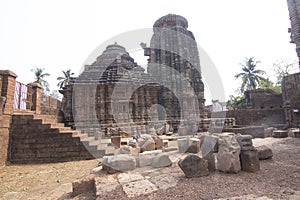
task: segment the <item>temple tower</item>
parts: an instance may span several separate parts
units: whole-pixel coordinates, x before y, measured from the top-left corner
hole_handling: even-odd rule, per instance
[[[195,110],[195,105],[200,112],[198,116],[188,116],[191,117],[200,118],[203,110],[205,100],[204,97],[204,85],[202,81],[199,55],[197,45],[193,33],[187,29],[188,27],[188,21],[182,16],[171,14],[169,14],[158,19],[153,26],[153,35],[150,43],[150,47],[146,47],[144,43],[142,46],[144,49],[144,55],[149,57],[147,70],[150,75],[156,77],[156,80],[159,80],[161,84],[158,96],[158,103],[166,109],[166,113],[169,114],[168,119],[175,121],[181,119]],[[194,98],[190,98],[187,92],[187,87],[190,87],[194,90],[192,92],[196,97],[196,103]],[[162,118],[166,116],[158,116]]]
[[[291,43],[295,43],[296,45],[296,51],[298,58],[299,64],[299,68],[300,66],[300,28],[300,1],[298,0],[287,0],[287,2],[289,13],[291,24],[291,29],[289,29],[289,31],[291,34]]]

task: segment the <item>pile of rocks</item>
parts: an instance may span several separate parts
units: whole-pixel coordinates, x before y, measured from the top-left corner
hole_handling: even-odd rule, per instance
[[[272,158],[273,154],[271,149],[265,146],[263,146],[256,148],[253,146],[252,139],[252,135],[243,135],[232,133],[223,133],[217,136],[215,135],[206,135],[201,137],[201,154],[191,154],[187,155],[183,160],[179,160],[178,164],[184,173],[186,177],[190,178],[191,177],[207,176],[211,172],[217,169],[222,172],[229,173],[237,173],[241,171],[250,172],[255,172],[260,170],[260,165],[259,160],[267,159]]]
[[[273,154],[272,150],[266,146],[262,146],[257,148],[253,146],[251,135],[244,135],[232,133],[223,133],[218,135],[214,134],[209,134],[203,135],[199,138],[181,138],[177,140],[178,148],[178,152],[175,152],[182,157],[186,153],[190,153],[178,161],[178,165],[182,170],[186,177],[195,177],[206,176],[217,169],[221,172],[228,173],[237,173],[241,171],[250,172],[255,172],[260,170],[260,160],[272,158]],[[136,145],[143,149],[142,150],[132,155],[132,149],[125,147],[120,147],[118,155],[103,157],[103,169],[111,173],[134,170],[138,167],[143,167],[150,166],[153,168],[167,167],[173,164],[170,158],[170,152],[164,152],[161,150],[154,150],[157,144],[162,148],[163,146],[163,140],[157,136],[143,135]]]

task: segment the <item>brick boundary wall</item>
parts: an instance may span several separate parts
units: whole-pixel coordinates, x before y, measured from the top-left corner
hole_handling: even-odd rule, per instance
[[[285,120],[284,109],[282,108],[278,108],[274,109],[243,109],[226,111],[226,118],[235,118],[236,120],[236,125],[254,125],[259,126],[263,124],[269,125],[280,124],[285,124]],[[218,116],[216,112],[215,114],[217,116]]]

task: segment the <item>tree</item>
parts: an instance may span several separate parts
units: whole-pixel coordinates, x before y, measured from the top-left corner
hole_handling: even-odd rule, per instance
[[[281,85],[274,84],[269,78],[266,79],[261,81],[260,84],[260,88],[263,89],[269,89],[273,90],[278,94],[282,93],[281,92]]]
[[[257,88],[262,80],[265,80],[265,78],[260,75],[265,75],[265,71],[257,69],[256,68],[258,63],[260,63],[260,61],[254,61],[254,59],[252,56],[250,59],[246,58],[245,63],[246,64],[239,64],[242,66],[242,70],[243,72],[237,74],[234,76],[236,80],[237,79],[241,78],[242,80],[242,84],[240,89],[241,93],[242,93],[247,90],[252,90]]]
[[[67,69],[66,71],[62,71],[64,75],[64,77],[59,77],[56,79],[60,82],[56,85],[60,88],[64,88],[63,87],[69,84],[72,74],[73,76],[74,74],[75,73],[71,72],[71,69]]]
[[[229,110],[243,109],[246,108],[246,100],[244,96],[236,96],[230,95],[230,100],[227,101],[227,105],[226,105]]]
[[[43,86],[44,90],[44,91],[48,92],[50,91],[49,84],[44,78],[48,76],[50,76],[50,74],[49,73],[45,73],[44,70],[45,70],[44,68],[40,68],[36,67],[35,69],[31,69],[31,70],[34,74],[35,78],[35,83],[38,83]]]
[[[52,92],[48,95],[56,99],[61,100],[62,100],[62,95],[56,90],[52,90],[54,91],[50,91]]]
[[[288,75],[296,71],[297,67],[296,68],[297,63],[296,61],[292,62],[291,62],[284,60],[278,60],[274,63],[273,64],[273,69],[275,73],[277,80],[276,85],[280,85],[281,87],[281,82],[283,77]]]

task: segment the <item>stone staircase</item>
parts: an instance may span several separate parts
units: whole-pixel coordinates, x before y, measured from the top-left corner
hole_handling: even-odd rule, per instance
[[[84,133],[80,131],[74,130],[69,127],[65,127],[63,123],[57,123],[55,118],[47,115],[38,115],[28,111],[15,111],[12,116],[10,147],[9,161],[13,163],[33,163],[54,162],[100,158],[106,155],[113,155],[116,150],[110,142],[110,139],[105,139],[95,138],[95,136],[90,133]]]

